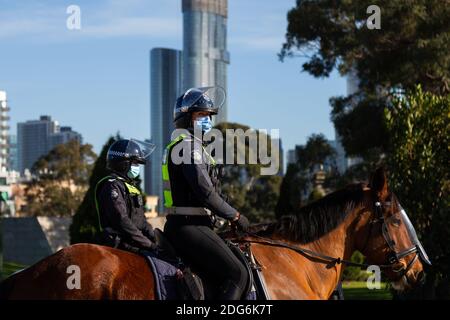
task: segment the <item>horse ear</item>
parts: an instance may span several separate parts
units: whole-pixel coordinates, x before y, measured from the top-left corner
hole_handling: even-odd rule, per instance
[[[370,186],[373,191],[376,192],[381,201],[383,200],[387,197],[388,193],[388,186],[386,174],[384,167],[378,167],[372,175],[370,183]]]

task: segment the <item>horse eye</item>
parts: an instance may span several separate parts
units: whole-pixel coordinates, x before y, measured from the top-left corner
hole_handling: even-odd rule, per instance
[[[397,218],[393,218],[392,220],[392,224],[395,226],[400,226],[401,222],[401,220]]]

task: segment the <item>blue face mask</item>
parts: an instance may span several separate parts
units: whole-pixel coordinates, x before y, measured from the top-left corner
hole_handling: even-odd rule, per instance
[[[196,128],[200,129],[205,133],[209,132],[212,128],[212,121],[210,117],[211,116],[203,116],[205,117],[200,117],[193,121]]]
[[[127,175],[130,179],[134,179],[138,177],[140,173],[140,166],[138,165],[131,165],[130,169],[127,174]]]

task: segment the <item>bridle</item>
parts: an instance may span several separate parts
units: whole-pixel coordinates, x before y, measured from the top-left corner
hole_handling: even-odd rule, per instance
[[[391,202],[387,202],[383,205],[379,200],[374,203],[374,214],[372,218],[369,222],[370,229],[364,245],[361,251],[364,252],[367,247],[369,241],[371,237],[373,226],[378,223],[381,223],[381,229],[383,237],[385,241],[389,248],[388,259],[388,265],[393,272],[398,274],[398,278],[402,278],[412,267],[418,258],[419,258],[417,245],[414,245],[402,251],[397,252],[395,246],[395,242],[390,234],[388,229],[386,220],[383,214],[383,207],[388,206],[392,206]],[[413,258],[407,265],[401,264],[402,268],[395,268],[396,265],[399,264],[401,259],[412,254],[414,254]],[[393,216],[401,212],[398,210]]]
[[[412,267],[418,258],[418,248],[416,244],[405,250],[397,252],[395,247],[395,243],[390,234],[386,224],[386,220],[383,214],[382,205],[380,201],[376,201],[374,204],[374,213],[369,223],[370,227],[368,235],[363,248],[361,251],[365,250],[371,237],[373,226],[378,223],[382,223],[382,234],[389,248],[388,259],[388,264],[379,264],[357,263],[344,259],[333,257],[281,241],[270,239],[251,232],[247,232],[238,239],[239,242],[243,242],[258,243],[273,246],[287,248],[297,252],[310,259],[311,261],[313,259],[319,262],[326,263],[331,267],[340,264],[364,268],[375,265],[383,269],[389,269],[398,275],[398,279],[401,279]],[[403,263],[401,268],[396,268],[395,266],[400,263],[400,259],[412,254],[414,254],[414,258],[405,267]],[[245,238],[245,234],[246,234],[258,240]]]

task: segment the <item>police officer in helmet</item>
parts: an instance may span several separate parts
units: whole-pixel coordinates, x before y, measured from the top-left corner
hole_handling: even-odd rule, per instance
[[[217,215],[228,220],[244,231],[248,229],[249,222],[245,216],[241,214],[221,197],[218,187],[215,161],[206,151],[201,137],[194,136],[194,132],[200,131],[204,134],[212,129],[212,116],[217,114],[220,106],[214,104],[208,93],[209,88],[193,88],[188,90],[177,99],[174,112],[175,127],[179,129],[186,129],[186,133],[177,137],[167,146],[163,162],[163,179],[165,206],[168,213],[164,231],[182,258],[191,263],[197,272],[214,283],[218,289],[217,295],[213,298],[220,300],[236,300],[241,299],[248,280],[247,271],[223,240],[213,230],[213,216]],[[190,152],[190,162],[174,164],[172,151],[177,146],[181,153]]]
[[[140,190],[136,186],[136,180],[139,176],[140,166],[146,163],[146,159],[154,149],[154,145],[136,140],[132,139],[130,140],[124,139],[114,142],[110,147],[107,154],[107,167],[110,172],[110,174],[99,181],[96,186],[95,191],[95,199],[100,228],[103,236],[102,239],[103,244],[138,253],[143,250],[156,250],[155,237],[152,226],[147,221],[144,214],[144,207],[143,198]]]

